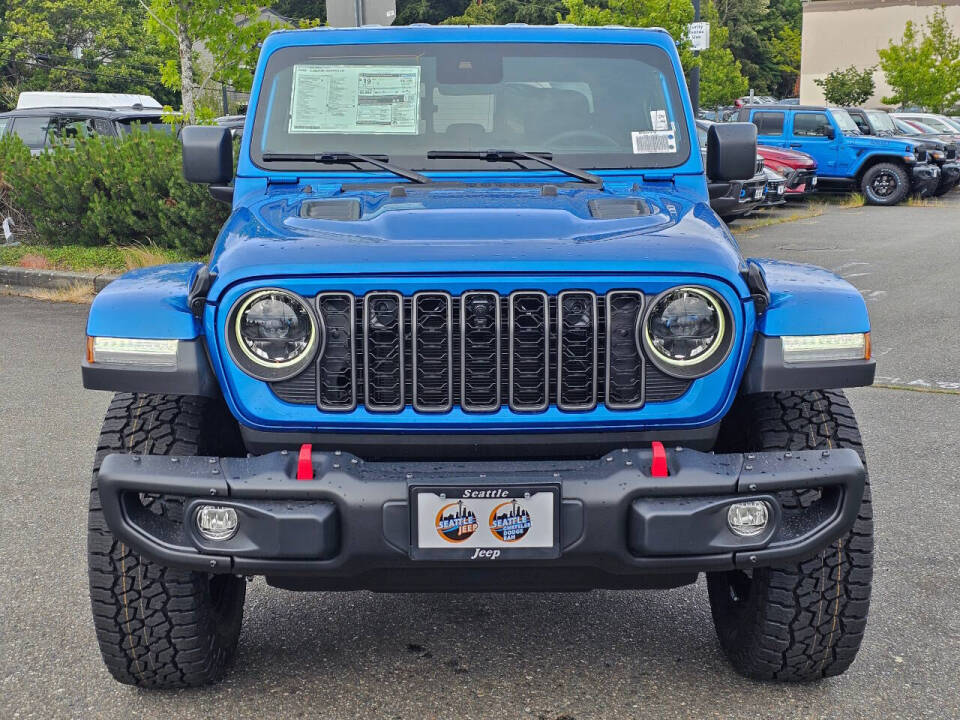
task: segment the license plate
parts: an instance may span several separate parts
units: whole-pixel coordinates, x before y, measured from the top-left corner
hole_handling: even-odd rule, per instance
[[[764,191],[763,187],[758,187],[754,192],[754,199],[760,199],[763,197]]]
[[[444,560],[486,560],[540,558],[554,558],[559,556],[559,487],[552,485],[513,485],[499,486],[484,485],[480,486],[436,486],[411,488],[411,522],[412,530],[411,557],[415,559]]]

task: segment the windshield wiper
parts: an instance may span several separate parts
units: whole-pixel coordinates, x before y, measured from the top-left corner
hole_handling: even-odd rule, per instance
[[[432,150],[427,153],[427,159],[470,159],[491,162],[513,162],[523,167],[518,161],[523,160],[528,160],[537,162],[586,183],[598,185],[602,190],[604,181],[600,177],[579,168],[572,168],[552,161],[552,153],[546,152],[529,153],[515,150],[490,150],[480,151],[458,150]]]
[[[431,183],[431,179],[414,171],[394,165],[389,163],[389,157],[385,155],[366,155],[357,153],[341,151],[337,152],[305,153],[263,153],[262,160],[266,162],[280,161],[295,162],[310,162],[322,164],[347,164],[354,165],[359,162],[370,164],[416,183],[422,184]]]

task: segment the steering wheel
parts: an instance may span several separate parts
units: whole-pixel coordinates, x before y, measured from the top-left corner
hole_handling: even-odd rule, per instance
[[[565,141],[575,138],[588,138],[599,142],[613,148],[619,148],[620,144],[613,138],[601,132],[590,130],[572,130],[559,133],[551,137],[545,141],[544,145],[548,146],[557,145],[563,145]]]

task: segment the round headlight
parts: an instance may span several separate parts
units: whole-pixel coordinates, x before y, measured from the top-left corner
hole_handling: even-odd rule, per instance
[[[306,301],[293,293],[277,289],[264,289],[247,294],[237,302],[230,315],[227,334],[228,344],[232,357],[245,372],[259,379],[270,381],[286,379],[299,374],[312,360],[323,337],[317,326],[322,323]]]
[[[682,378],[695,378],[709,373],[722,363],[729,351],[732,339],[730,314],[725,304],[717,295],[703,288],[689,286],[671,289],[654,298],[638,329],[638,340],[653,363],[667,374]]]

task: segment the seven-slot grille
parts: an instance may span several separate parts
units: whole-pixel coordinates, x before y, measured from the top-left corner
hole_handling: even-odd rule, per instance
[[[635,338],[637,320],[644,308],[644,294],[635,290],[614,290],[600,296],[588,290],[566,290],[554,296],[535,290],[523,290],[504,295],[479,289],[456,297],[440,291],[424,291],[405,298],[398,292],[376,291],[359,298],[344,292],[324,292],[317,295],[316,306],[323,319],[326,342],[324,354],[300,376],[270,385],[279,398],[292,403],[317,405],[323,412],[350,411],[361,405],[371,412],[396,412],[407,406],[426,413],[444,413],[457,406],[467,412],[492,412],[506,406],[517,412],[539,412],[553,405],[566,412],[589,411],[601,404],[612,410],[638,409],[648,402],[663,402],[681,397],[691,383],[662,374],[639,352]]]

